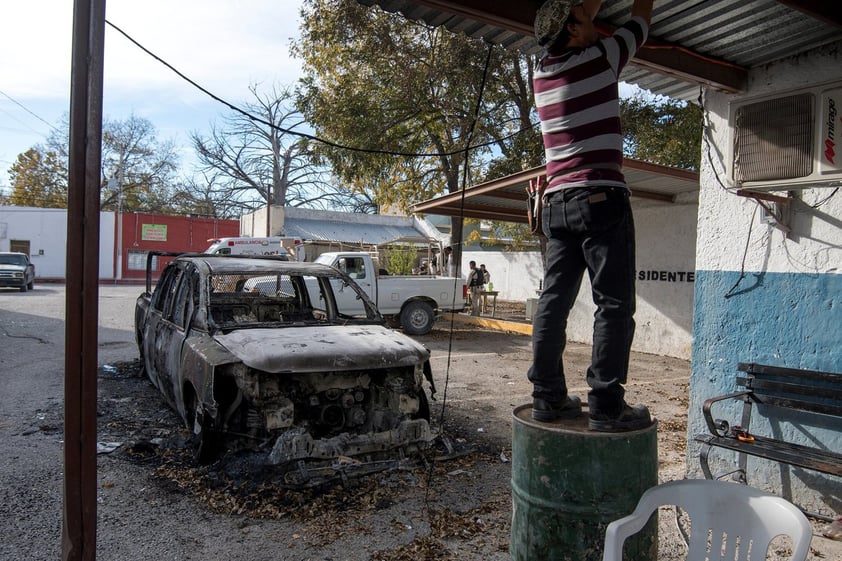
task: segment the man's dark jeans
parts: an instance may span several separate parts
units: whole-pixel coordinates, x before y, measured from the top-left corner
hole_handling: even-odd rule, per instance
[[[629,354],[634,331],[635,292],[634,285],[635,255],[634,223],[627,189],[614,187],[572,188],[551,194],[545,203],[542,216],[543,232],[547,238],[546,269],[543,287],[533,325],[533,364],[527,376],[534,386],[533,396],[552,401],[562,400],[567,394],[562,357],[566,342],[567,319],[580,288],[583,275],[587,269],[591,281],[593,300],[597,307],[595,314],[591,365],[587,372],[589,414],[618,415],[624,404],[624,384],[627,378]]]

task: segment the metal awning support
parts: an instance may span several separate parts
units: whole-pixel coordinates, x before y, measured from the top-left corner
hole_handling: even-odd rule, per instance
[[[412,212],[450,216],[462,216],[479,219],[518,223],[527,223],[527,196],[526,187],[530,180],[545,176],[545,166],[538,166],[501,178],[470,187],[464,192],[464,203],[462,191],[451,193],[413,205]],[[625,158],[623,165],[623,169],[632,197],[670,203],[674,203],[678,194],[698,191],[699,179],[698,172],[669,167],[633,159]]]
[[[512,32],[526,38],[520,43],[533,44],[533,24],[537,8],[542,2],[528,3],[512,2],[508,0],[358,0],[362,5],[379,5],[390,12],[399,11],[410,19],[418,19],[414,6],[420,6],[444,15],[435,21],[426,21],[432,25],[443,25],[453,28],[446,20],[447,14],[488,26],[490,35],[496,29]],[[688,48],[651,37],[645,46],[637,52],[632,62],[648,70],[704,85],[726,92],[733,93],[744,91],[747,83],[748,70],[738,65],[707,56]],[[597,28],[604,34],[611,34],[613,27],[597,20]],[[783,3],[797,5],[811,3],[816,4],[819,0],[791,0]],[[821,11],[815,8],[812,12]]]

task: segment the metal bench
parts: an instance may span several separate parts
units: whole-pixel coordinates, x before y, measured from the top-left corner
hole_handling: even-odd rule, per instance
[[[702,409],[710,433],[695,436],[695,440],[701,443],[700,460],[702,471],[707,479],[715,479],[708,464],[711,449],[717,447],[738,452],[738,473],[742,483],[746,482],[747,459],[749,455],[824,473],[842,477],[842,455],[814,440],[815,446],[791,443],[783,439],[754,434],[750,425],[753,408],[760,408],[768,418],[775,408],[794,412],[793,417],[799,424],[839,430],[842,425],[842,374],[762,365],[754,363],[739,363],[738,370],[746,374],[737,376],[736,385],[744,390],[706,400]],[[714,419],[712,409],[717,402],[733,399],[743,401],[740,424],[733,426],[723,419]],[[735,472],[718,475],[718,478]]]

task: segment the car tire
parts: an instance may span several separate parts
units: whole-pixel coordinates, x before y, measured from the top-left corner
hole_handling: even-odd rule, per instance
[[[212,420],[206,416],[200,424],[201,426],[198,434],[194,433],[192,443],[194,457],[199,464],[204,465],[212,463],[218,459],[224,451],[224,440],[221,433],[211,428]]]
[[[423,301],[415,301],[407,303],[400,315],[402,328],[407,334],[414,335],[423,335],[429,333],[432,329],[435,318],[435,314],[433,308],[427,303]]]
[[[151,382],[152,380],[146,367],[144,351],[143,350],[143,341],[142,334],[139,332],[136,333],[136,338],[139,356],[139,360],[140,368],[139,374],[148,377]]]
[[[27,287],[29,290],[33,290],[34,288],[34,279],[28,283]]]
[[[20,292],[27,292],[28,288],[29,287],[25,284],[19,287]]]
[[[424,419],[430,421],[431,416],[429,402],[425,392],[422,388],[419,392],[419,409],[415,417],[416,418]]]
[[[185,396],[188,426],[192,432],[191,442],[194,458],[198,463],[204,465],[212,463],[221,456],[224,451],[224,440],[222,434],[214,428],[214,423],[212,418],[204,412],[199,411],[196,395],[191,388]]]

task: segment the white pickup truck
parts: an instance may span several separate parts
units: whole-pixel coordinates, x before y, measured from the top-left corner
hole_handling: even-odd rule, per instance
[[[315,262],[330,265],[344,272],[358,284],[377,306],[382,315],[393,320],[398,320],[404,331],[412,335],[422,335],[431,331],[437,311],[462,311],[466,305],[467,288],[463,279],[458,278],[421,275],[415,276],[391,275],[381,275],[370,255],[362,252],[332,252],[321,254]],[[335,287],[334,291],[337,299],[354,298],[361,310],[364,306],[356,298],[352,290],[343,291],[341,287]],[[346,306],[354,303],[348,302]]]

